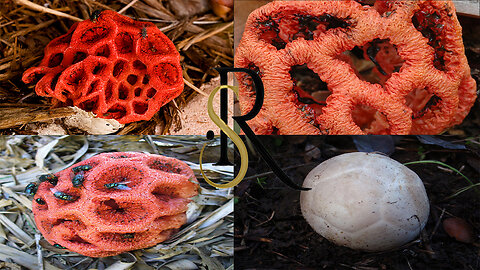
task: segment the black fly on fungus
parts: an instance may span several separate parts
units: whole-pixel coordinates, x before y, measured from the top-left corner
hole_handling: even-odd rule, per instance
[[[74,187],[78,187],[82,186],[85,179],[84,177],[84,173],[85,172],[81,171],[72,178],[72,184]]]
[[[87,171],[93,168],[92,167],[91,165],[82,165],[72,168],[72,170],[74,173],[78,173],[82,171]]]
[[[39,177],[39,181],[42,182],[48,181],[51,184],[55,186],[57,184],[58,180],[58,179],[55,175],[51,174],[44,174],[46,175],[42,175]]]
[[[60,191],[57,191],[53,193],[53,196],[59,199],[67,201],[74,201],[75,199],[75,197],[73,196]]]
[[[36,183],[31,183],[27,185],[25,189],[25,193],[30,196],[34,196],[36,193],[38,189],[38,187]]]
[[[112,189],[126,190],[130,190],[131,188],[126,185],[129,182],[119,182],[117,183],[110,183],[104,184],[104,187],[108,189]]]
[[[36,201],[35,202],[39,204],[40,205],[45,205],[46,203],[43,199],[39,198],[38,198],[34,200]]]

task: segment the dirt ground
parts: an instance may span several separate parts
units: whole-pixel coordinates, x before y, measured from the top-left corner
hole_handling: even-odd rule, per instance
[[[479,187],[464,192],[450,199],[446,198],[469,184],[465,179],[449,170],[433,164],[416,164],[407,166],[417,173],[424,182],[430,202],[430,215],[427,224],[419,237],[402,248],[394,251],[379,253],[368,253],[337,246],[315,233],[302,216],[299,202],[300,192],[288,188],[273,174],[268,166],[254,151],[249,151],[250,162],[247,176],[236,189],[237,202],[235,206],[235,269],[476,269],[480,269],[480,243],[478,238],[480,227],[480,191]],[[351,136],[260,136],[261,140],[284,171],[300,186],[309,171],[324,160],[343,153],[357,151]],[[480,182],[480,138],[460,140],[450,136],[440,137],[444,140],[467,146],[465,150],[449,150],[437,145],[422,144],[415,136],[394,137],[395,143],[391,157],[402,163],[424,159],[441,161],[459,170],[475,183]],[[466,244],[449,237],[443,229],[441,220],[453,216],[463,218],[474,227],[476,241],[472,244]]]

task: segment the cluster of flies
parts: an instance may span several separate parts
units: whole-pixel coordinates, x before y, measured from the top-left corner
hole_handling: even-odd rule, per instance
[[[81,165],[71,169],[75,175],[72,179],[72,185],[77,188],[81,187],[85,179],[85,172],[89,171],[93,167],[90,165]],[[73,201],[77,199],[76,197],[60,191],[56,191],[55,189],[51,189],[53,192],[53,196],[58,199],[68,201]],[[39,179],[40,183],[47,182],[54,186],[56,186],[58,182],[57,176],[50,174],[40,175]],[[111,189],[128,190],[130,189],[126,184],[126,182],[119,182],[117,183],[110,183],[104,184],[104,188]],[[36,182],[32,182],[25,187],[25,193],[29,196],[34,196],[38,190],[38,186]],[[41,198],[36,198],[34,201],[40,205],[44,205],[47,203]],[[125,234],[123,238],[133,238],[133,234]],[[62,249],[66,248],[58,244],[54,244],[54,247]]]

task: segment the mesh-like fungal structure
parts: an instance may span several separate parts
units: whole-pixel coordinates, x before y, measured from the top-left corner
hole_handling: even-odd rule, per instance
[[[44,50],[44,57],[39,66],[30,68],[24,73],[22,78],[25,83],[36,83],[35,91],[39,95],[53,98],[69,106],[73,105],[87,111],[91,111],[101,118],[108,118],[115,119],[121,123],[128,123],[141,120],[149,120],[164,105],[179,95],[184,88],[180,63],[180,56],[174,45],[153,23],[136,21],[112,11],[105,10],[93,18],[74,24],[66,34],[51,41]]]
[[[243,36],[235,55],[235,67],[254,69],[261,77],[265,87],[264,104],[259,114],[248,123],[257,134],[437,134],[454,125],[461,123],[473,105],[476,95],[476,84],[470,73],[461,36],[461,27],[457,19],[453,3],[449,1],[392,1],[375,1],[374,6],[362,5],[361,1],[280,1],[270,3],[252,12],[248,19]],[[253,106],[256,94],[250,76],[245,74],[236,74],[240,85],[239,103],[242,114],[249,112]],[[378,82],[373,83],[362,77],[347,53],[356,51],[363,57],[375,64],[374,73],[378,74]],[[309,73],[295,74],[299,67],[310,71],[318,77],[317,90],[325,90],[323,97],[304,91],[299,79]]]
[[[99,257],[112,256],[127,251],[149,247],[165,240],[186,222],[186,210],[191,197],[197,195],[198,183],[193,172],[183,161],[158,155],[126,152],[100,154],[79,163],[54,175],[50,175],[42,178],[33,200],[33,211],[37,227],[48,242],[57,247],[64,248],[91,257]]]

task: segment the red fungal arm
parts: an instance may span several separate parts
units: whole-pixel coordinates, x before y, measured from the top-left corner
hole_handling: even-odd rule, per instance
[[[279,1],[270,3],[252,12],[248,19],[242,39],[236,51],[235,67],[254,69],[262,78],[265,89],[265,98],[262,110],[248,125],[258,134],[437,134],[454,125],[461,123],[476,99],[476,85],[470,73],[461,37],[461,28],[456,17],[455,8],[451,1],[393,1],[376,1],[374,7],[363,5],[355,1]],[[324,105],[299,100],[296,82],[291,75],[292,67],[306,65],[326,83],[331,93]],[[381,84],[371,83],[361,79],[358,73],[345,58],[344,52],[352,50],[356,47],[363,48],[367,59],[377,64],[374,69],[380,79]],[[255,99],[251,79],[246,74],[236,74],[240,87],[239,99],[242,115],[251,110]]]
[[[117,152],[100,154],[76,164],[71,167],[56,174],[57,183],[43,182],[39,185],[33,201],[33,211],[38,229],[49,243],[91,257],[99,257],[112,256],[127,251],[149,247],[165,240],[186,222],[186,210],[191,197],[197,195],[198,183],[193,172],[186,164],[177,159],[151,154]]]
[[[53,40],[46,46],[44,58],[38,67],[29,68],[24,74],[22,79],[26,83],[37,83],[35,88],[37,95],[51,97],[69,105],[73,105],[88,111],[92,111],[100,117],[116,119],[121,123],[127,123],[142,120],[148,120],[164,105],[179,95],[183,89],[182,72],[179,61],[180,57],[174,45],[153,23],[136,21],[112,11],[107,10],[102,12],[97,19],[84,21],[73,25],[68,33]]]

